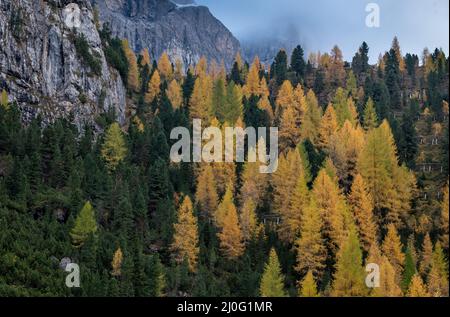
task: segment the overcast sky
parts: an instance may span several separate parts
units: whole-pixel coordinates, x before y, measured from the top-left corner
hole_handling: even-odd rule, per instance
[[[423,50],[426,46],[431,50],[436,47],[443,48],[447,54],[449,50],[449,0],[374,0],[370,1],[360,0],[195,0],[199,4],[207,5],[213,14],[225,24],[239,40],[243,41],[260,37],[283,37],[302,44],[307,52],[319,50],[323,52],[329,52],[335,43],[342,49],[345,59],[350,60],[362,41],[369,43],[371,62],[376,62],[379,54],[389,49],[391,43],[394,36],[398,36],[403,53],[417,53],[420,57]],[[377,3],[380,8],[381,28],[369,28],[364,24],[367,14],[365,10],[366,6],[370,2]]]

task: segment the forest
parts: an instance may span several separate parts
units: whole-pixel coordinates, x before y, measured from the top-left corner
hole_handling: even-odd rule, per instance
[[[299,45],[291,53],[281,49],[271,65],[263,65],[257,57],[252,61],[244,61],[238,53],[229,72],[221,62],[203,58],[195,65],[183,65],[179,60],[171,61],[167,54],[151,57],[147,49],[136,55],[125,40],[113,38],[105,26],[101,36],[108,63],[118,70],[127,87],[127,125],[120,126],[113,111],[100,114],[80,131],[67,117],[45,125],[41,116],[24,121],[16,104],[8,102],[7,91],[2,91],[0,111],[0,296],[224,297],[229,296],[262,297],[400,297],[449,297],[448,256],[449,249],[448,120],[449,59],[442,50],[424,51],[422,56],[403,54],[397,37],[375,65],[369,64],[369,45],[363,42],[351,61],[345,61],[338,45],[328,53],[311,53],[308,57]],[[192,119],[201,119],[204,125],[219,127],[279,127],[279,168],[272,174],[259,173],[260,163],[175,163],[170,160],[171,132],[174,127],[192,128]],[[67,288],[65,266],[70,261],[80,266],[80,287]],[[369,262],[379,266],[380,287],[370,288],[366,286],[366,266]],[[82,38],[77,45],[86,54]]]

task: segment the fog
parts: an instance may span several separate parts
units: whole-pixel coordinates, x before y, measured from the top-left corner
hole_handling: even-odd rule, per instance
[[[398,36],[403,53],[409,52],[421,55],[424,48],[434,49],[435,47],[442,48],[448,54],[449,46],[449,0],[382,0],[374,1],[352,0],[247,0],[196,0],[198,4],[207,5],[213,14],[225,24],[242,43],[264,43],[273,42],[289,48],[297,44],[302,44],[307,52],[314,51],[328,52],[336,43],[340,47],[344,54],[345,59],[350,60],[362,41],[369,43],[371,62],[376,63],[379,54],[389,49],[394,36]],[[377,3],[380,8],[380,28],[368,28],[365,23],[367,13],[365,9],[366,5],[371,2]]]

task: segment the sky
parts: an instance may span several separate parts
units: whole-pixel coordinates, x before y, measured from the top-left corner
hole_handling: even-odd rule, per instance
[[[414,53],[421,56],[424,48],[428,47],[430,51],[437,47],[444,49],[447,55],[449,51],[449,0],[306,0],[195,0],[199,4],[208,6],[212,13],[242,42],[258,39],[277,38],[301,44],[307,53],[313,51],[329,52],[336,43],[343,52],[345,59],[349,61],[363,41],[367,42],[370,48],[370,59],[372,63],[376,62],[379,54],[389,50],[394,35],[398,37],[403,54]],[[380,9],[380,28],[370,28],[366,26],[366,7],[367,3],[377,3]]]

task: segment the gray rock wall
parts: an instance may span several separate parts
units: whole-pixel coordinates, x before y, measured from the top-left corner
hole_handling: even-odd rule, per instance
[[[7,89],[10,101],[16,101],[21,109],[25,121],[40,113],[45,121],[51,121],[58,117],[66,117],[73,116],[74,123],[81,127],[86,122],[92,122],[97,115],[114,107],[121,123],[125,124],[126,98],[126,91],[121,79],[116,70],[109,68],[106,62],[99,35],[94,24],[92,8],[88,0],[71,1],[19,0],[1,0],[0,5],[0,89]],[[97,57],[101,65],[101,75],[95,75],[76,51],[73,38],[84,35],[88,43],[90,52]]]

